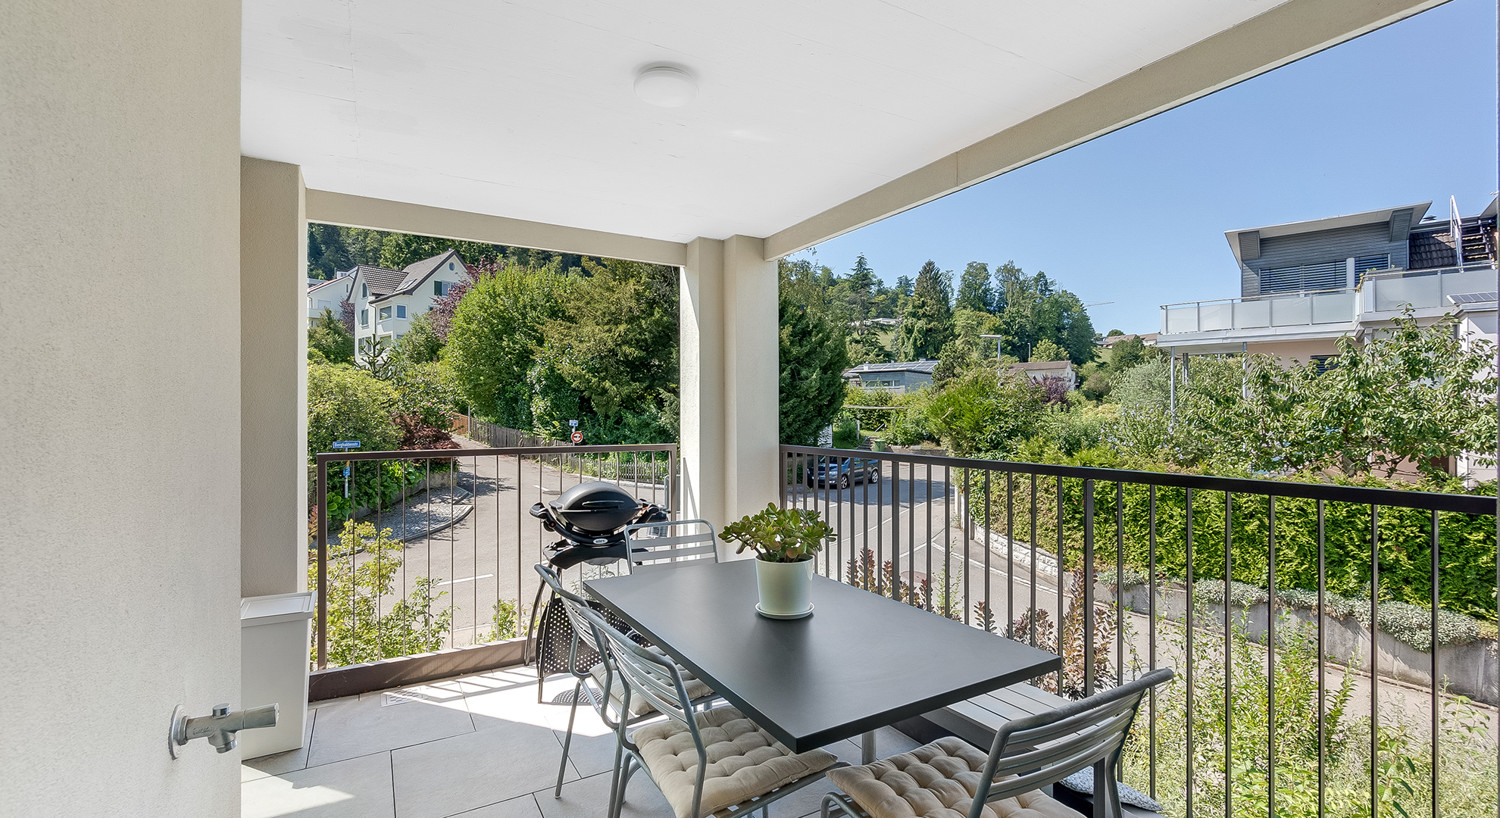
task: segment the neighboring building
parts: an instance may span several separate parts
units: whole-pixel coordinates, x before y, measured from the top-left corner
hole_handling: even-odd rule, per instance
[[[1337,354],[1336,340],[1347,335],[1361,341],[1409,311],[1420,324],[1432,324],[1448,313],[1459,316],[1461,337],[1496,339],[1497,197],[1478,216],[1462,217],[1451,198],[1448,219],[1424,218],[1432,203],[1428,202],[1323,219],[1226,232],[1226,237],[1240,269],[1241,296],[1234,298],[1162,306],[1162,328],[1154,344],[1176,356],[1254,352],[1325,365]],[[1494,477],[1494,466],[1478,466],[1473,457],[1463,455],[1455,465],[1456,473],[1469,483]]]
[[[1154,344],[1158,336],[1157,332],[1146,334],[1124,334],[1104,337],[1095,345],[1104,348],[1111,348],[1117,343],[1140,339],[1144,344],[1149,346]]]
[[[1049,379],[1060,379],[1066,384],[1069,391],[1076,389],[1078,385],[1078,375],[1070,360],[1062,361],[1039,361],[1012,363],[1005,366],[1006,371],[1024,374],[1033,381],[1039,383]],[[1127,336],[1116,336],[1116,338],[1123,338]]]
[[[1419,321],[1432,322],[1452,309],[1448,296],[1494,289],[1496,200],[1477,216],[1461,218],[1451,200],[1449,219],[1423,219],[1432,202],[1402,206],[1337,217],[1227,232],[1226,237],[1240,270],[1240,297],[1162,306],[1161,331],[1154,345],[1172,350],[1174,355],[1259,352],[1306,361],[1334,354],[1336,339],[1349,334],[1358,337],[1399,317],[1408,306]]]
[[[875,363],[862,364],[844,371],[843,376],[846,381],[856,382],[860,386],[866,388],[883,389],[895,392],[903,392],[921,387],[932,383],[932,374],[938,363],[935,359],[913,362]]]
[[[1500,299],[1500,293],[1491,291],[1449,296],[1450,310],[1460,320],[1456,331],[1467,349],[1475,340],[1486,340],[1493,344],[1500,340],[1500,316],[1497,312],[1497,303]],[[1496,479],[1496,466],[1494,462],[1482,463],[1477,455],[1467,452],[1460,455],[1456,467],[1456,472],[1470,488],[1477,483]],[[1495,375],[1492,367],[1488,375]]]
[[[325,309],[331,310],[336,317],[341,315],[341,303],[350,299],[350,287],[351,281],[347,273],[341,273],[332,280],[309,279],[309,288],[307,294],[308,318],[312,319],[321,315]]]
[[[357,357],[361,345],[367,337],[383,337],[393,342],[405,334],[411,319],[430,310],[435,300],[444,296],[455,286],[469,281],[465,262],[454,249],[442,254],[416,262],[399,271],[364,265],[356,266],[343,277],[349,281],[349,300],[353,301],[355,316],[355,348]]]

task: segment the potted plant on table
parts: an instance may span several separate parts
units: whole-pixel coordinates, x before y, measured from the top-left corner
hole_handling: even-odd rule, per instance
[[[770,503],[765,509],[725,527],[719,537],[726,542],[737,544],[736,554],[748,549],[754,551],[759,599],[757,611],[766,617],[790,619],[805,617],[811,613],[810,587],[815,555],[833,531],[816,511],[801,509],[780,509]]]

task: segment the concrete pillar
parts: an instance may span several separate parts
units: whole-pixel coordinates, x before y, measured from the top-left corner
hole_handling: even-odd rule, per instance
[[[720,527],[776,500],[779,433],[779,340],[776,263],[764,260],[762,239],[735,236],[723,241],[700,238],[689,243],[681,280],[680,337],[681,452],[683,460],[683,496],[681,516],[703,518]]]
[[[724,242],[700,237],[688,243],[686,261],[680,272],[679,345],[680,438],[682,466],[681,506],[678,516],[685,519],[702,518],[721,528],[726,522],[725,479],[727,464],[725,459],[724,324]]]
[[[289,593],[305,589],[307,524],[306,403],[305,365],[307,336],[305,191],[299,166],[245,157],[240,158],[240,296],[241,492],[241,596]]]
[[[727,523],[777,500],[778,485],[779,407],[779,327],[777,262],[764,260],[764,240],[735,235],[724,242],[725,389],[726,497]]]
[[[0,40],[0,252],[6,263],[0,307],[0,440],[5,442],[0,550],[7,558],[0,580],[0,688],[6,691],[0,752],[0,814],[200,816],[239,814],[239,753],[221,755],[199,740],[173,760],[167,750],[168,729],[175,705],[197,717],[221,701],[240,707],[240,500],[239,187],[241,9],[238,1],[166,0],[114,3],[25,0],[6,4]]]

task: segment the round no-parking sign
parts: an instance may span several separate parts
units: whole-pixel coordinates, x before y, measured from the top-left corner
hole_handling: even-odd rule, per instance
[[[583,440],[583,432],[574,430],[571,435],[571,440],[573,444],[581,444]]]

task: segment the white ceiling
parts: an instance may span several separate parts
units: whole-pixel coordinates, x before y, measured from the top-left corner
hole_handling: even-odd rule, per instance
[[[681,242],[697,236],[769,235],[1279,5],[1271,0],[763,0],[500,0],[245,0],[243,42],[242,151],[247,155],[300,164],[309,188]],[[698,99],[683,109],[656,109],[635,99],[631,84],[639,67],[661,61],[684,64],[700,77]]]

